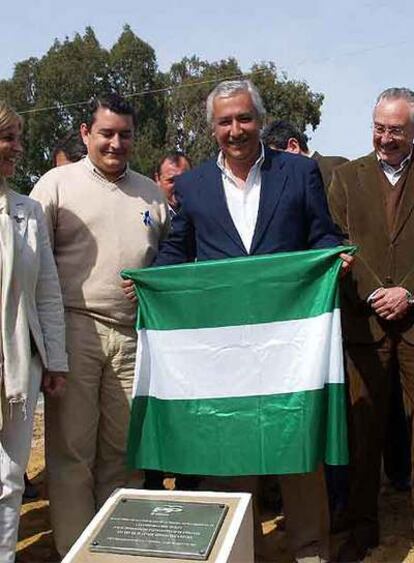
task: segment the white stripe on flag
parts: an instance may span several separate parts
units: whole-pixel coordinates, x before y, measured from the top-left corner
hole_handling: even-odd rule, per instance
[[[340,315],[339,308],[332,312],[306,319],[250,325],[200,329],[168,330],[143,330],[139,332],[136,371],[133,395],[156,397],[160,399],[200,399],[265,395],[297,392],[321,389],[327,383],[344,383]]]

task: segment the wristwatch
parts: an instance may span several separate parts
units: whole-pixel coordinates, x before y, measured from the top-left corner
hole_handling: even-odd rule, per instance
[[[414,296],[410,291],[406,290],[406,299],[409,306],[414,306]]]

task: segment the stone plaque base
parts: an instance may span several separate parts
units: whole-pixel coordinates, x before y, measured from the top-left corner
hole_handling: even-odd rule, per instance
[[[153,491],[134,489],[119,489],[107,501],[61,563],[188,563],[192,560],[202,560],[208,563],[254,563],[251,495],[246,493],[227,493],[171,491]]]

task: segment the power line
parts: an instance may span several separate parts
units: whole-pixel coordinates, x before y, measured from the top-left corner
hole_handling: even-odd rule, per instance
[[[149,90],[147,89],[136,93],[132,93],[123,95],[124,98],[131,98],[176,91],[181,89],[185,89],[195,87],[202,85],[210,84],[225,80],[233,80],[250,77],[253,74],[257,75],[262,73],[269,72],[268,68],[258,69],[249,73],[240,73],[230,76],[218,77],[213,79],[197,81],[185,84]],[[19,114],[22,115],[38,113],[48,111],[54,111],[65,108],[85,106],[89,104],[91,100],[82,101],[43,107],[20,111]],[[358,50],[350,51],[346,53],[339,54],[338,57],[354,57],[361,54],[381,49],[398,46],[411,43],[408,39],[402,41],[362,48]],[[313,64],[323,62],[330,60],[335,60],[335,58],[329,56],[318,59],[305,59],[297,63],[296,66],[303,66],[306,64]],[[294,63],[292,67],[296,65]]]
[[[382,49],[387,48],[409,44],[412,45],[412,40],[406,40],[390,43],[367,47],[356,50],[341,53],[334,57],[329,55],[318,59],[304,59],[291,66],[302,66],[306,64],[316,64],[327,61],[334,60],[341,57],[351,57],[362,54]]]
[[[206,80],[162,88],[150,90],[144,90],[140,92],[122,95],[125,98],[130,98],[167,92],[208,84],[219,82],[226,80],[234,80],[249,76],[252,73],[240,74],[235,75]],[[60,104],[57,106],[47,106],[40,108],[34,108],[29,110],[19,111],[20,115],[60,109],[64,108],[88,105],[90,100],[87,101],[75,102],[64,104]],[[262,73],[268,71],[268,69],[259,69],[253,73],[256,74]]]

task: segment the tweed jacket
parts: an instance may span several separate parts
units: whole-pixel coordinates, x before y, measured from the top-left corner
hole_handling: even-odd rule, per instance
[[[331,185],[329,189],[328,198],[332,216],[350,243],[358,245],[359,249],[354,266],[350,274],[344,278],[342,285],[343,324],[345,340],[355,343],[366,343],[379,341],[387,332],[398,333],[409,342],[414,344],[414,313],[411,309],[403,320],[397,321],[385,321],[376,315],[365,300],[376,288],[401,286],[414,293],[414,164],[411,162],[402,199],[392,234],[388,231],[383,193],[378,181],[378,164],[375,152],[366,156],[342,165],[334,171]]]

